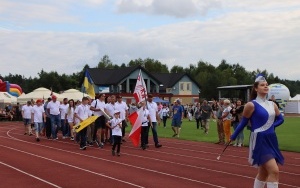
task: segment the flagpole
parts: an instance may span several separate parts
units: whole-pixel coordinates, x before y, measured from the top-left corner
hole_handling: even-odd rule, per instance
[[[147,110],[148,108],[147,102],[148,96],[147,86],[146,89],[147,95],[145,97],[145,103]],[[140,74],[144,81],[144,79],[142,75],[141,68],[140,71],[139,76]],[[144,88],[145,88],[144,84],[143,83],[145,82],[142,82],[143,89]]]

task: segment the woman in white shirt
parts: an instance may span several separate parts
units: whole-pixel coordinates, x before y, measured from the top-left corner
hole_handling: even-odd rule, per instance
[[[70,139],[73,140],[74,140],[74,134],[73,127],[75,122],[74,119],[75,103],[73,99],[71,99],[68,101],[69,107],[68,105],[67,113],[64,115],[66,116],[65,119],[67,120],[70,127]]]

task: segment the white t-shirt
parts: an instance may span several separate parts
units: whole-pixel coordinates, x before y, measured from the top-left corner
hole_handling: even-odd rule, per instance
[[[61,115],[61,119],[64,120],[65,118],[65,116],[68,110],[69,104],[61,104],[59,107]]]
[[[35,123],[42,123],[43,121],[43,114],[45,111],[43,105],[39,106],[35,105],[32,107],[31,113],[32,113],[34,118],[33,118]]]
[[[77,106],[74,112],[76,114],[80,117],[79,121],[80,119],[84,120],[88,118],[89,116],[90,111],[89,106],[90,105],[86,105],[80,104],[82,105]]]
[[[148,122],[149,122],[148,118],[149,114],[149,110],[145,109],[143,111],[142,125],[140,126],[148,126]]]
[[[107,111],[109,116],[113,117],[115,108],[115,102],[114,104],[110,103],[107,103],[105,108]]]
[[[50,109],[50,114],[53,115],[59,115],[60,113],[59,109],[60,105],[60,103],[61,102],[57,101],[56,102],[50,101],[47,106],[47,109]]]
[[[121,111],[120,112],[120,119],[125,120],[126,116],[125,118],[126,114],[127,109],[128,111],[128,107],[126,103],[122,101],[121,103],[117,102],[115,104],[115,110]]]
[[[233,109],[229,106],[228,106],[223,110],[222,117],[227,111],[228,113],[228,115],[224,118],[222,119],[225,120],[231,120],[232,116],[230,112],[231,109]]]
[[[112,128],[113,126],[114,128],[112,130],[112,135],[118,136],[122,136],[122,128],[121,130],[120,126],[118,126],[114,127],[115,125],[123,121],[121,120],[123,119],[117,118],[119,119],[114,118],[110,120],[109,121],[109,122]]]
[[[169,112],[169,108],[165,107],[167,108],[162,108],[159,113],[161,118],[167,116],[167,115]]]
[[[22,107],[23,115],[24,113],[23,118],[26,119],[31,119],[32,106],[25,105]]]
[[[158,111],[158,107],[156,103],[152,101],[153,102],[147,102],[147,109],[149,110],[150,118],[152,122],[157,122],[156,118],[156,114]]]
[[[99,101],[101,100],[97,99],[95,100],[91,103],[91,107],[95,107],[93,108],[104,110],[106,105],[104,101]],[[100,116],[104,115],[102,111],[93,111],[94,115],[99,116]]]
[[[67,119],[69,123],[75,122],[74,121],[74,107],[69,108],[71,109],[68,108],[67,113],[66,111],[67,115]]]

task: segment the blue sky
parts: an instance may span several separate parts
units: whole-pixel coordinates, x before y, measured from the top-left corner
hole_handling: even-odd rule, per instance
[[[133,59],[149,57],[160,61],[170,68],[175,65],[186,67],[190,64],[196,64],[200,59],[217,67],[223,58],[230,64],[238,63],[250,71],[258,69],[267,71],[283,79],[300,80],[300,50],[299,46],[300,36],[300,2],[296,0],[247,0],[243,1],[237,0],[76,0],[53,0],[49,1],[31,0],[23,1],[19,0],[0,0],[0,55],[1,75],[18,74],[35,77],[40,70],[53,71],[70,74],[81,70],[86,63],[92,67],[96,66],[101,57],[108,55],[115,64],[127,63]]]

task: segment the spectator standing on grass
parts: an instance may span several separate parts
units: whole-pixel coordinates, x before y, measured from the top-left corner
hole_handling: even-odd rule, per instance
[[[201,129],[204,129],[202,127],[201,116],[200,103],[197,103],[194,111],[194,115],[196,122],[196,127],[198,130],[201,124]]]
[[[58,129],[62,128],[61,127],[61,122],[59,106],[60,108],[60,103],[61,102],[57,101],[57,97],[54,95],[52,95],[52,99],[47,105],[47,110],[50,115],[51,123],[51,127],[52,139],[58,139],[57,134]]]
[[[166,123],[169,116],[169,109],[165,103],[164,102],[162,109],[159,111],[159,115],[162,120],[163,120],[163,125],[165,129],[166,127]]]
[[[217,129],[219,141],[214,144],[219,144],[224,145],[225,143],[225,136],[224,132],[223,123],[222,115],[224,108],[224,100],[222,99],[220,99],[218,104],[217,119],[218,117],[217,125]]]
[[[27,101],[27,104],[22,107],[22,115],[24,123],[25,128],[25,132],[24,135],[28,135],[27,134],[30,136],[32,135],[31,126],[31,114],[32,110],[31,101]]]
[[[232,108],[230,112],[232,115],[232,125],[234,130],[236,130],[236,129],[242,118],[242,114],[243,112],[244,106],[242,106],[242,104],[241,100],[237,100],[236,103],[236,105]],[[232,146],[236,146],[241,147],[243,145],[244,137],[243,130],[241,130],[241,131],[238,135],[236,139],[236,141],[234,145]]]
[[[82,103],[76,107],[74,113],[74,117],[78,119],[80,123],[81,122],[82,122],[89,117],[90,111],[90,107],[88,105],[89,99],[87,97],[83,97],[82,99]],[[80,141],[80,149],[82,150],[86,150],[86,137],[87,127],[86,127],[83,129],[78,133]]]
[[[114,142],[112,148],[112,154],[114,157],[116,153],[115,152],[116,146],[117,148],[117,156],[120,156],[120,148],[122,140],[122,119],[120,119],[120,111],[116,110],[115,109],[113,119],[110,120],[105,124],[111,129]]]
[[[231,131],[231,124],[232,116],[230,112],[232,108],[231,109],[230,103],[231,105],[230,100],[226,99],[224,101],[224,110],[223,110],[221,118],[222,118],[223,122],[223,128],[225,137],[225,141],[228,142],[230,141]]]
[[[158,138],[157,130],[157,126],[160,122],[160,118],[158,114],[158,107],[156,103],[154,102],[153,101],[153,96],[152,94],[148,94],[147,103],[146,102],[146,107],[149,111],[149,115],[152,123],[152,127],[149,121],[148,123],[148,127],[150,128],[151,127],[153,138],[154,143],[156,148],[162,147],[163,146],[159,143]],[[147,143],[145,144],[148,144],[148,140]],[[148,130],[149,133],[149,129]]]
[[[40,137],[39,137],[41,133],[43,126],[43,121],[46,121],[45,111],[43,106],[42,104],[42,100],[40,99],[39,98],[36,102],[36,106],[35,104],[32,108],[31,120],[33,124],[34,123],[35,126],[36,140],[38,142],[40,141]]]
[[[204,133],[208,135],[209,125],[210,118],[212,114],[212,109],[210,105],[208,104],[207,100],[204,100],[200,108],[201,114],[201,119],[202,125],[204,129]]]
[[[278,163],[283,165],[284,159],[279,149],[275,128],[283,123],[284,119],[277,106],[273,101],[268,101],[266,97],[269,91],[268,84],[263,75],[259,74],[256,79],[254,84],[250,95],[251,101],[245,105],[243,113],[243,117],[240,123],[235,131],[231,137],[231,140],[235,140],[244,127],[247,125],[249,120],[251,121],[251,131],[249,145],[249,163],[254,166],[258,168],[258,172],[254,181],[254,188],[263,188],[266,184],[268,188],[278,188],[279,180],[279,170]]]
[[[184,118],[184,109],[179,99],[178,99],[174,101],[173,109],[172,111],[173,115],[172,120],[172,124],[171,124],[173,132],[174,132],[173,137],[179,137],[180,134],[180,130],[183,118]]]

